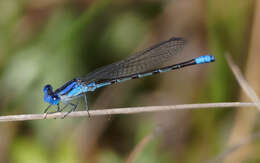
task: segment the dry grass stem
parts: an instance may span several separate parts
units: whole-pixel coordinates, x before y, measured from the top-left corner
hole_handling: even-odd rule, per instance
[[[194,104],[184,104],[180,105],[158,106],[137,107],[123,108],[108,109],[94,110],[90,110],[89,113],[86,111],[79,111],[70,113],[66,118],[73,117],[86,117],[90,116],[88,114],[93,117],[94,116],[115,115],[116,114],[133,114],[149,112],[167,111],[174,110],[185,110],[190,109],[194,110],[196,109],[217,108],[221,108],[242,107],[256,107],[256,103],[242,102],[228,102],[224,103],[216,103]],[[41,120],[48,119],[61,118],[67,113],[65,112],[57,112],[59,113],[48,114],[45,119],[45,114],[30,114],[18,115],[0,116],[0,122],[18,121],[35,120]]]
[[[256,93],[253,89],[248,83],[244,77],[238,66],[234,63],[230,55],[228,54],[226,54],[226,58],[229,66],[238,82],[244,91],[248,96],[251,100],[257,104],[257,108],[259,112],[260,110],[260,105],[259,101],[260,101]]]

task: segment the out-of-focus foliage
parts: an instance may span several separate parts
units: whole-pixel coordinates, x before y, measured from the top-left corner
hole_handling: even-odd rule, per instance
[[[238,87],[226,64],[223,54],[227,51],[232,53],[242,68],[245,64],[247,56],[253,11],[253,1],[220,0],[216,1],[184,0],[165,1],[145,0],[136,1],[88,0],[67,1],[61,0],[37,0],[31,1],[9,0],[0,0],[0,74],[1,92],[0,97],[1,115],[18,114],[41,113],[48,106],[43,101],[42,87],[50,82],[55,89],[74,77],[83,76],[97,67],[108,64],[126,57],[132,53],[173,36],[184,37],[190,41],[185,54],[188,59],[208,52],[216,56],[216,62],[165,74],[120,84],[99,90],[88,94],[90,108],[100,108],[138,106],[143,105],[172,105],[181,103],[230,101],[237,98]],[[135,161],[144,163],[169,162],[202,162],[212,158],[225,147],[226,138],[229,134],[233,118],[233,111],[196,110],[191,112],[180,111],[163,113],[115,116],[98,118],[94,117],[88,118],[44,120],[1,124],[0,162],[27,163],[45,163],[50,162],[61,163],[77,163],[86,162],[109,163],[124,162],[137,143],[143,138],[158,128],[162,130],[138,155]],[[255,162],[259,161],[259,157],[249,158]]]

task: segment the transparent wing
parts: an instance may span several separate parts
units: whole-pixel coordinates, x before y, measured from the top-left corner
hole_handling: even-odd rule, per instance
[[[128,76],[132,76],[130,75],[148,71],[157,67],[164,62],[168,61],[171,57],[176,55],[178,54],[181,49],[182,51],[184,44],[185,46],[185,40],[182,38],[172,38],[168,40],[155,45],[143,51],[137,53],[121,61],[102,67],[90,73],[85,77],[80,79],[84,82],[89,83],[94,81],[96,82],[100,81],[120,78]]]

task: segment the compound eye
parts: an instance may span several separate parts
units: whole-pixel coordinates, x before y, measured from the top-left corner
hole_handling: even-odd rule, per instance
[[[52,86],[51,85],[47,85],[45,86],[47,90],[52,90]]]
[[[48,91],[48,94],[52,92],[53,89],[51,85],[45,85],[43,89],[43,91],[47,93]]]

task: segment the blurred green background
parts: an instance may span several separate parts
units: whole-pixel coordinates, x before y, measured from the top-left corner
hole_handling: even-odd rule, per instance
[[[52,84],[55,89],[75,77],[82,77],[96,68],[124,58],[136,52],[173,36],[185,38],[189,42],[184,50],[183,56],[177,59],[182,60],[209,53],[216,56],[216,63],[191,67],[176,71],[110,86],[88,94],[90,109],[98,109],[138,106],[169,105],[192,103],[203,103],[229,101],[237,101],[239,96],[239,87],[227,66],[223,53],[228,50],[242,69],[246,63],[254,11],[254,0],[232,0],[161,0],[123,0],[77,0],[73,1],[63,0],[0,0],[0,74],[1,92],[0,97],[1,115],[42,113],[47,106],[43,101],[43,94],[42,89],[45,84]],[[162,128],[161,133],[152,140],[136,158],[136,162],[151,163],[183,162],[187,163],[204,162],[213,158],[224,149],[231,131],[235,110],[214,110],[181,111],[100,117],[45,120],[5,123],[0,123],[0,162],[21,163],[81,163],[85,162],[102,163],[111,163],[124,162],[139,141],[158,128]],[[260,161],[259,152],[255,152],[254,156],[250,157],[250,161],[255,162]]]

